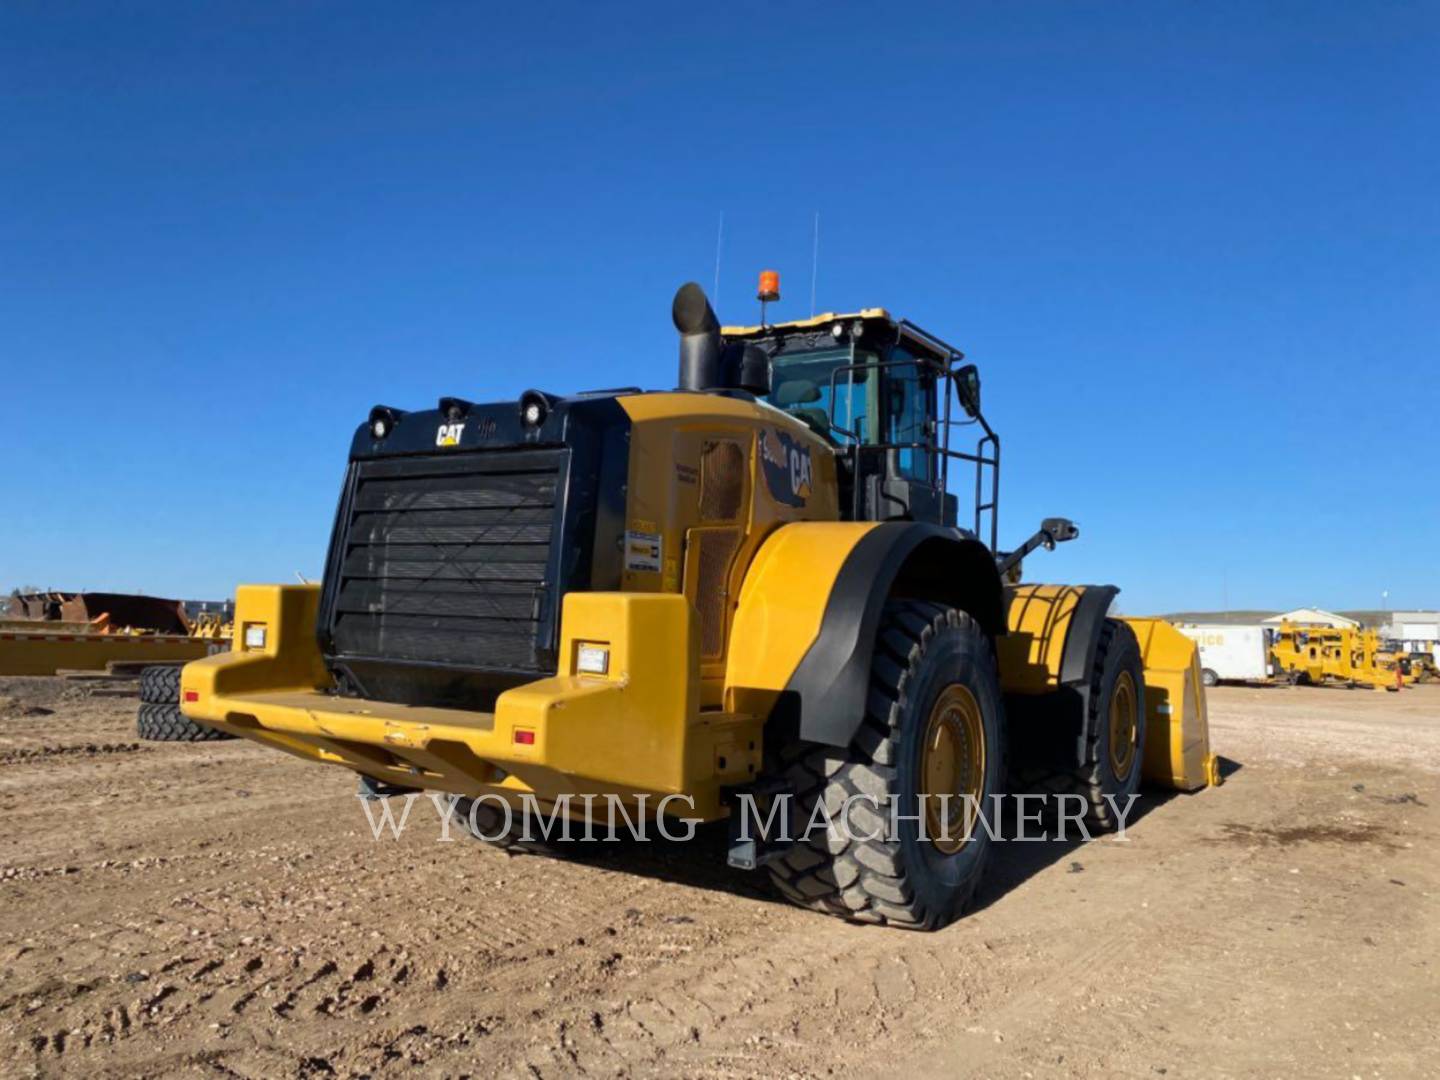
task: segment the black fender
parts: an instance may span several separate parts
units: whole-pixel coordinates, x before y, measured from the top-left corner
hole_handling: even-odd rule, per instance
[[[1063,651],[1059,675],[1060,684],[1066,686],[1088,686],[1097,647],[1106,616],[1119,588],[1112,585],[1091,585],[1085,586],[1071,619]]]
[[[1120,588],[1113,585],[1067,586],[1081,592],[1066,627],[1054,689],[1045,694],[1006,693],[1006,708],[1011,722],[1021,734],[1011,742],[1012,754],[1019,760],[1049,768],[1070,768],[1085,764],[1091,730],[1089,699],[1096,653],[1110,607]],[[1006,587],[1007,625],[1011,603],[1021,602],[1014,587]]]
[[[1061,686],[1074,689],[1079,701],[1078,729],[1075,747],[1075,761],[1083,764],[1088,750],[1088,740],[1093,733],[1091,729],[1089,703],[1090,687],[1096,652],[1108,611],[1120,588],[1112,585],[1086,586],[1071,620],[1062,655],[1059,677]]]
[[[950,604],[971,614],[992,638],[1005,631],[1005,602],[1003,586],[992,552],[981,543],[953,528],[918,522],[883,522],[870,531],[854,546],[832,583],[820,633],[793,672],[786,688],[799,703],[799,736],[806,741],[838,746],[848,746],[864,717],[875,639],[885,602],[892,597],[908,597]]]

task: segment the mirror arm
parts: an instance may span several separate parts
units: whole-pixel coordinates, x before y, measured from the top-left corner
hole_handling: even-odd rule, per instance
[[[1078,526],[1069,520],[1062,518],[1047,518],[1042,521],[1041,528],[1024,542],[1018,549],[997,558],[997,566],[1002,578],[1026,556],[1038,548],[1043,547],[1047,550],[1054,550],[1057,544],[1076,539],[1079,534]]]

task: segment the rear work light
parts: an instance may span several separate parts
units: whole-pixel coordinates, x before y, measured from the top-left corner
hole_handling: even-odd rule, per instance
[[[608,672],[608,647],[597,645],[581,644],[577,650],[576,669],[581,673],[603,675]]]

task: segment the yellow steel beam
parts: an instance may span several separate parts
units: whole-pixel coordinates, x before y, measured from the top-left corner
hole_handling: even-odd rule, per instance
[[[53,675],[60,670],[104,670],[110,662],[139,662],[152,661],[159,663],[194,660],[228,646],[221,642],[179,635],[137,634],[79,634],[0,631],[0,676],[38,676]]]

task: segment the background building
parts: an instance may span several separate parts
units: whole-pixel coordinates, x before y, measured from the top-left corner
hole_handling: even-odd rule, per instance
[[[1357,620],[1331,612],[1316,608],[1301,608],[1283,613],[1261,620],[1261,626],[1278,627],[1284,620],[1299,625],[1324,626],[1340,628],[1355,628],[1361,625]]]
[[[1440,640],[1440,611],[1398,611],[1391,613],[1389,624],[1380,629],[1381,638],[1402,642],[1404,647],[1412,651],[1433,651]]]

